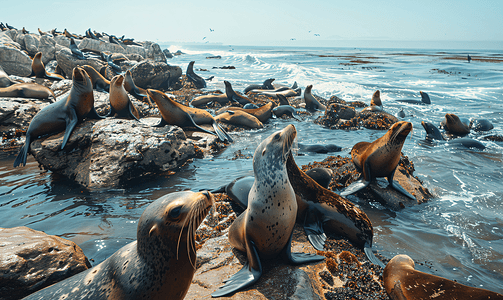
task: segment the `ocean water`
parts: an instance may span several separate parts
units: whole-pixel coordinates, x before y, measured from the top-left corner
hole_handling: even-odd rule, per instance
[[[425,133],[420,123],[425,120],[437,125],[447,113],[454,113],[461,117],[490,119],[495,128],[485,133],[472,133],[468,136],[479,140],[484,135],[503,134],[503,51],[484,51],[400,49],[304,48],[255,47],[211,45],[184,46],[168,45],[171,52],[179,50],[185,53],[167,62],[181,67],[184,73],[189,62],[194,60],[196,73],[205,78],[215,76],[208,84],[207,90],[224,89],[223,80],[230,80],[235,90],[241,91],[249,84],[257,84],[274,77],[276,83],[292,85],[295,80],[302,89],[313,84],[313,93],[327,99],[334,95],[348,101],[360,100],[369,103],[373,92],[379,88],[385,111],[394,114],[403,108],[406,114],[405,120],[412,122],[414,127],[402,150],[415,165],[415,174],[435,196],[429,202],[399,211],[390,210],[375,202],[356,202],[369,216],[375,228],[374,247],[384,256],[390,258],[397,254],[407,254],[420,264],[417,269],[470,285],[503,293],[503,163],[503,142],[481,141],[487,148],[483,150],[449,148],[443,143],[425,144]],[[386,132],[364,129],[355,131],[329,130],[311,122],[322,113],[317,113],[304,120],[270,120],[264,129],[232,133],[235,142],[220,154],[195,160],[171,176],[160,176],[115,190],[88,190],[58,175],[41,169],[30,155],[25,168],[11,168],[17,153],[3,153],[0,158],[0,227],[26,226],[72,240],[78,244],[95,266],[126,244],[136,239],[137,222],[146,205],[164,194],[174,191],[216,188],[241,176],[252,175],[252,159],[234,159],[236,151],[251,156],[259,142],[273,132],[291,123],[298,129],[298,142],[309,143],[336,144],[344,148],[339,155],[348,156],[353,145],[361,141],[374,141]],[[396,102],[396,99],[420,99],[419,91],[428,92],[432,105],[418,106]],[[324,159],[327,154],[308,154],[295,157],[299,165]],[[233,65],[233,70],[212,68]],[[473,58],[471,64],[466,61],[467,53]],[[205,59],[219,54],[222,59]]]

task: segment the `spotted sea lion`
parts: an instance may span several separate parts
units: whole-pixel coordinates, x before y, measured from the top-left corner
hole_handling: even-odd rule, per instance
[[[196,267],[196,250],[195,242],[196,230],[208,213],[214,202],[213,194],[206,192],[198,192],[184,191],[171,193],[160,198],[150,204],[142,214],[138,222],[137,235],[137,241],[127,244],[101,263],[94,267],[39,291],[24,298],[29,300],[42,299],[167,299],[180,300],[184,298],[191,284]]]
[[[135,97],[137,99],[143,101],[147,100],[148,104],[149,103],[152,107],[153,105],[148,95],[146,90],[135,85],[134,80],[133,82],[132,74],[130,70],[127,70],[124,77],[124,87],[128,93]]]
[[[408,99],[399,99],[395,101],[400,102],[402,102],[412,104],[424,105],[428,105],[432,103],[431,102],[429,95],[425,92],[420,91],[421,99],[422,100]]]
[[[260,143],[255,151],[253,161],[253,168],[255,176],[255,180],[250,192],[248,206],[242,214],[238,216],[229,229],[229,243],[238,250],[246,253],[247,263],[242,269],[227,280],[224,286],[212,293],[212,297],[219,297],[231,295],[239,290],[256,282],[262,274],[261,260],[274,258],[283,252],[291,264],[298,264],[324,260],[323,256],[305,253],[291,253],[291,241],[297,213],[297,205],[295,193],[289,181],[285,163],[296,135],[296,128],[290,124],[286,128],[273,134]]]
[[[16,81],[11,79],[1,66],[0,67],[0,88],[7,87],[15,84],[20,83],[20,81]]]
[[[322,104],[313,96],[311,92],[313,85],[309,85],[305,88],[304,95],[304,100],[306,104],[305,108],[308,110],[326,110],[326,106]]]
[[[470,133],[470,129],[469,124],[466,119],[464,123],[457,115],[447,113],[444,119],[441,123],[445,130],[452,134],[461,135],[465,135],[469,133]]]
[[[461,300],[465,299],[478,300],[499,300],[503,299],[501,294],[480,288],[470,287],[451,280],[434,275],[415,270],[414,267],[414,262],[408,255],[397,255],[388,262],[383,272],[384,288],[391,299],[402,300],[410,300],[435,299],[439,300],[456,299]]]
[[[232,138],[221,128],[210,113],[204,110],[185,106],[176,102],[164,93],[150,88],[147,92],[150,98],[156,102],[162,117],[161,122],[157,126],[163,126],[168,124],[183,127],[193,127],[205,132],[212,134],[217,135],[221,141],[227,141],[232,142]],[[198,124],[211,124],[215,132],[207,130],[199,126]]]
[[[65,131],[61,149],[64,148],[71,134],[77,123],[85,118],[92,118],[101,119],[102,117],[98,115],[94,107],[94,101],[92,85],[89,77],[85,71],[79,67],[73,68],[72,87],[68,95],[60,100],[45,107],[36,114],[31,121],[27,130],[25,144],[21,149],[14,163],[14,167],[26,164],[27,153],[29,149],[31,141],[43,135]]]
[[[190,61],[192,62],[189,62],[186,73],[187,78],[192,82],[193,82],[197,89],[198,88],[204,88],[207,86],[205,80],[194,72],[193,67],[195,61]]]
[[[39,84],[35,83],[18,83],[4,88],[0,88],[0,97],[16,97],[25,98],[44,99],[48,99],[52,102],[56,102],[56,97],[54,93],[51,89]],[[53,100],[50,100],[52,96]]]
[[[232,111],[233,110],[228,110],[216,116],[215,119],[216,121],[234,125],[240,127],[244,126],[249,128],[256,129],[263,128],[264,126],[262,122],[257,118],[255,116],[248,113],[242,110],[238,110]]]
[[[43,63],[41,59],[43,53],[39,52],[37,53],[36,53],[32,61],[32,72],[29,77],[35,76],[37,78],[44,78],[54,80],[58,80],[66,79],[62,76],[57,74],[47,72]]]
[[[268,78],[270,79],[266,79],[261,85],[253,84],[246,87],[243,91],[245,94],[250,91],[256,89],[263,89],[272,90],[274,89],[274,85],[273,87],[272,82],[276,79],[272,78]]]
[[[263,123],[267,122],[272,115],[272,111],[274,107],[274,102],[270,102],[260,107],[252,109],[248,109],[237,107],[229,107],[231,106],[224,107],[220,109],[216,112],[216,116],[223,113],[227,111],[235,111],[240,110],[252,115],[256,117],[259,121]]]
[[[125,89],[123,85],[124,79],[124,75],[116,75],[111,81],[109,97],[110,105],[110,109],[109,116],[115,116],[120,118],[135,119],[139,121],[140,117],[138,111],[129,98]]]
[[[101,92],[109,92],[110,90],[110,81],[107,79],[95,69],[92,66],[88,65],[81,66],[88,74],[91,80],[94,89]]]
[[[377,177],[388,177],[389,186],[415,201],[415,197],[408,192],[395,181],[393,179],[394,174],[398,165],[401,155],[401,150],[408,135],[412,130],[412,122],[401,121],[396,123],[389,129],[385,135],[371,143],[367,142],[360,142],[354,145],[351,151],[352,160],[358,170],[362,170],[362,178],[348,186],[340,195],[345,196],[352,194],[368,186],[373,179]]]

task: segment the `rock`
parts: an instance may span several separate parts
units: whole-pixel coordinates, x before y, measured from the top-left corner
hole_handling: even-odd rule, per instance
[[[395,190],[388,187],[388,183],[386,178],[379,178],[371,183],[369,187],[359,191],[352,195],[348,196],[349,199],[356,196],[363,201],[369,201],[366,199],[371,199],[378,202],[387,207],[397,210],[425,202],[432,198],[433,196],[428,189],[424,187],[419,179],[413,175],[414,170],[414,166],[407,156],[402,155],[397,169],[394,176],[394,180],[398,182],[406,190],[411,194],[416,197],[416,200],[412,200]],[[330,156],[321,162],[314,162],[302,167],[303,171],[318,167],[325,167],[329,168],[333,171],[332,180],[330,184],[330,189],[340,191],[355,181],[359,179],[361,173],[356,168],[350,157]]]
[[[120,45],[102,41],[101,40],[97,40],[86,38],[84,38],[80,43],[79,48],[80,50],[85,51],[91,51],[96,52],[98,53],[107,51],[111,53],[124,53],[126,52],[124,48]]]
[[[182,74],[182,69],[178,66],[171,66],[163,62],[154,62],[149,60],[141,62],[131,69],[132,76],[134,81],[136,85],[145,89],[147,88],[158,89],[167,89],[173,86],[180,78]]]
[[[57,35],[59,36],[54,37],[54,39],[57,44],[66,48],[69,48],[70,46],[70,38],[67,37],[62,35]],[[77,46],[79,46],[81,42],[79,39],[74,39],[75,42]]]
[[[164,49],[163,52],[166,58],[173,58],[173,54],[171,53],[170,52],[168,49]]]
[[[126,55],[139,55],[143,58],[145,58],[148,56],[148,52],[145,47],[134,45],[124,45],[126,51],[125,52]]]
[[[91,267],[91,266],[80,247],[73,242],[56,236],[48,235],[42,232],[25,227],[17,227],[13,228],[0,228],[0,299],[19,299],[57,282],[72,276]]]
[[[21,50],[21,45],[13,40],[10,35],[6,32],[0,31],[0,45],[9,47]]]
[[[27,54],[15,47],[12,47],[7,40],[7,44],[0,45],[0,64],[6,73],[10,75],[25,76],[25,77],[31,74],[31,66],[32,60]]]
[[[394,116],[385,112],[378,112],[366,111],[356,112],[352,106],[346,105],[344,100],[335,102],[331,99],[326,111],[324,115],[317,118],[314,122],[330,129],[346,129],[355,130],[362,127],[371,129],[388,130],[398,119]],[[355,105],[359,106],[358,103]],[[350,104],[354,104],[354,102]]]
[[[357,114],[356,118],[358,118],[361,125],[366,128],[371,129],[387,130],[395,123],[399,120],[394,116],[388,113],[384,112],[361,111]]]
[[[18,98],[0,98],[0,130],[6,130],[11,128],[20,129],[24,129],[26,130],[29,123],[36,113],[41,109],[49,104],[49,101],[40,100],[36,99]]]
[[[21,45],[22,49],[27,51],[30,56],[34,56],[39,50],[38,51],[40,40],[40,36],[39,36],[32,34],[25,34],[19,33],[16,37],[16,41]]]
[[[160,47],[157,43],[153,43],[150,48],[148,53],[148,57],[147,58],[151,59],[156,62],[166,62],[166,57]]]
[[[64,132],[52,136],[35,140],[31,145],[31,152],[39,163],[44,167],[56,173],[62,174],[89,188],[116,187],[126,181],[146,175],[165,172],[179,167],[188,159],[194,156],[195,151],[192,142],[187,140],[183,130],[175,126],[151,127],[141,122],[130,120],[108,118],[103,120],[89,120],[77,125],[72,133],[64,150],[60,150]]]
[[[131,60],[139,62],[145,59],[144,58],[142,55],[136,53],[132,53],[130,54],[126,54],[126,57],[130,60]]]
[[[96,58],[88,58],[83,60],[79,59],[72,55],[70,48],[64,48],[56,53],[56,59],[58,63],[58,66],[62,69],[65,74],[72,74],[72,70],[77,66],[90,65],[95,69],[99,71],[106,63]]]
[[[62,49],[62,46],[58,45],[55,40],[51,37],[47,35],[43,35],[40,39],[39,47],[38,48],[39,52],[42,52],[42,62],[46,65],[49,61],[54,60],[56,59],[56,55],[55,57],[56,52]]]

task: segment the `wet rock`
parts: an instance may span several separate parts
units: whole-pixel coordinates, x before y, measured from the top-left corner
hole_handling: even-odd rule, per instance
[[[148,58],[156,62],[166,62],[166,57],[160,47],[157,43],[153,43],[150,47],[148,54]]]
[[[144,60],[144,57],[141,55],[136,53],[132,53],[130,54],[126,54],[126,57],[130,60],[134,61],[139,62]]]
[[[354,130],[362,128],[362,127],[370,129],[386,130],[399,120],[394,116],[385,112],[380,112],[366,111],[356,112],[353,107],[344,104],[332,103],[328,107],[324,115],[317,118],[314,122],[330,129],[345,129]]]
[[[74,56],[69,48],[64,48],[56,53],[56,59],[58,63],[58,66],[62,69],[65,74],[72,74],[72,70],[77,66],[89,65],[93,67],[94,69],[99,70],[105,65],[105,62],[95,58],[79,59]]]
[[[132,76],[134,81],[136,85],[143,88],[162,89],[167,89],[173,86],[177,82],[179,81],[182,74],[182,69],[178,66],[171,66],[163,62],[155,62],[149,60],[141,62],[131,69]]]
[[[181,166],[188,159],[194,156],[195,151],[193,143],[187,140],[183,130],[175,126],[155,127],[133,120],[108,118],[100,121],[92,120],[86,121],[80,124],[74,129],[64,150],[60,149],[64,134],[63,132],[52,136],[35,140],[31,145],[31,152],[35,158],[43,167],[64,175],[87,187],[96,188],[117,186],[129,180],[153,174],[166,172]]]
[[[410,199],[395,190],[388,187],[388,182],[386,178],[378,178],[370,184],[370,186],[351,195],[347,198],[357,197],[363,201],[376,201],[389,208],[397,210],[425,202],[434,196],[424,187],[419,179],[413,175],[414,169],[414,165],[408,158],[402,154],[399,164],[394,176],[394,180],[398,182],[401,186],[411,194],[417,198],[414,200]],[[360,172],[356,168],[350,157],[330,156],[321,162],[314,162],[302,167],[303,171],[318,167],[325,167],[329,168],[333,171],[332,180],[329,187],[336,192],[340,192],[346,187],[360,178]]]
[[[91,267],[81,248],[71,241],[56,236],[48,235],[40,231],[33,230],[26,227],[17,227],[13,228],[0,228],[0,299],[19,299],[45,287],[72,276]]]
[[[21,98],[0,98],[0,131],[11,129],[22,129],[26,130],[29,123],[36,113],[41,109],[46,106],[51,102],[44,100]]]
[[[0,64],[6,73],[10,75],[27,76],[31,74],[31,65],[32,61],[30,57],[24,52],[18,49],[11,46],[5,46],[9,44],[0,44]]]
[[[171,53],[170,52],[168,49],[164,49],[163,52],[166,58],[173,58],[173,54]]]

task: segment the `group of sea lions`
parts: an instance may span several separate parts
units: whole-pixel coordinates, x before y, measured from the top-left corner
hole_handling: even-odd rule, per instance
[[[246,209],[229,228],[229,242],[235,248],[246,253],[247,262],[240,271],[229,278],[222,287],[213,293],[213,297],[228,296],[256,282],[263,273],[262,262],[283,254],[289,263],[300,264],[324,260],[323,256],[306,253],[291,253],[291,240],[295,221],[303,224],[307,237],[315,249],[323,250],[327,234],[344,237],[363,250],[374,265],[384,266],[372,253],[373,227],[367,215],[358,207],[343,197],[364,188],[376,177],[387,177],[391,187],[408,197],[415,198],[393,180],[403,145],[412,128],[411,122],[402,121],[394,124],[384,136],[372,142],[361,142],[354,145],[351,154],[354,163],[362,172],[362,179],[351,185],[339,195],[326,188],[322,180],[316,180],[298,168],[290,151],[297,132],[295,126],[290,125],[264,139],[255,151],[253,158],[254,177],[240,183],[235,182],[225,188],[230,197]],[[214,201],[211,192],[180,192],[166,195],[149,205],[142,215],[138,224],[137,241],[127,245],[100,264],[84,272],[30,295],[25,299],[51,299],[55,297],[91,299],[183,299],[191,283],[196,264],[194,240],[195,231],[208,212]],[[67,96],[45,107],[31,121],[26,134],[26,141],[13,165],[25,164],[30,142],[40,136],[65,130],[62,150],[76,124],[86,118],[100,118],[94,107],[93,89],[109,90],[110,99],[110,116],[140,120],[139,113],[127,95],[153,100],[159,109],[161,120],[158,126],[168,124],[194,128],[217,135],[223,142],[233,140],[218,123],[236,116],[249,121],[264,123],[274,114],[274,109],[291,107],[290,113],[293,117],[295,111],[286,97],[302,95],[298,86],[275,86],[270,78],[262,84],[247,87],[245,91],[273,98],[279,102],[279,106],[272,102],[255,108],[240,107],[254,103],[251,99],[234,91],[230,83],[225,81],[226,93],[195,97],[191,103],[192,107],[181,104],[164,92],[150,89],[144,90],[134,84],[130,73],[120,74],[108,81],[90,66],[75,67],[72,76],[72,88]],[[384,278],[386,291],[394,299],[421,299],[438,295],[462,295],[468,299],[502,299],[502,295],[488,291],[464,286],[445,279],[414,270],[410,258],[397,256],[385,267]],[[323,110],[327,108],[311,94],[312,84],[304,90],[303,97],[306,110]],[[222,108],[216,118],[204,109],[197,108],[211,102],[235,105]],[[59,80],[44,71],[36,70],[38,61],[33,71],[50,80]],[[373,97],[371,106],[382,106],[378,90]],[[0,72],[0,81],[13,86],[20,84],[12,81]],[[411,292],[412,285],[436,282],[415,292]],[[215,132],[202,128],[201,124],[211,124]],[[188,80],[202,82],[192,75]],[[239,121],[230,122],[253,128]]]

